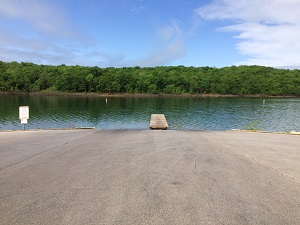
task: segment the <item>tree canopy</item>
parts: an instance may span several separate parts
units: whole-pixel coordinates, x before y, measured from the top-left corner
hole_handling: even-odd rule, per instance
[[[61,65],[57,66],[45,65],[38,65],[31,63],[4,62],[0,61],[0,91],[31,92],[45,91],[58,92],[85,92],[108,93],[128,93],[133,94],[137,93],[154,94],[222,94],[245,95],[253,95],[257,94],[266,95],[300,95],[300,70],[276,69],[276,68],[260,66],[234,66],[221,68],[207,67],[162,66],[158,67],[140,68],[142,67],[107,68]]]

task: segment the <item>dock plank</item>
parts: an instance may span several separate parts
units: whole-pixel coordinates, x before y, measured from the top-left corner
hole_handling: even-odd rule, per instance
[[[150,125],[150,129],[162,129],[164,130],[169,128],[167,127],[169,127],[166,119],[164,114],[151,114]]]

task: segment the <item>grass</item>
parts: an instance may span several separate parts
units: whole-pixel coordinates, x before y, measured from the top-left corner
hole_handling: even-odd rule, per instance
[[[258,120],[254,121],[253,121],[246,125],[245,130],[253,131],[257,131],[260,130],[259,125],[260,121]]]

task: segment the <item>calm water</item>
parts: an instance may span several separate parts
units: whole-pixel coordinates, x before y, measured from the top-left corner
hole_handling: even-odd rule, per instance
[[[256,128],[266,131],[300,131],[300,98],[106,98],[98,97],[51,96],[0,96],[0,130],[17,130],[22,129],[19,118],[19,106],[30,106],[30,117],[26,129],[68,128],[77,127],[95,127],[99,129],[148,129],[150,114],[155,113],[164,113],[171,129],[196,130],[216,130],[245,129],[249,124],[254,123]]]

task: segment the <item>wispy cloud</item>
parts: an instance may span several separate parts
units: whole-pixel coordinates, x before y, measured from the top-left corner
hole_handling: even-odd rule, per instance
[[[0,59],[3,61],[23,61],[36,63],[41,64],[63,64],[66,60],[70,64],[76,61],[76,52],[73,47],[60,46],[51,42],[49,42],[40,38],[35,38],[23,37],[9,30],[5,29],[0,29]]]
[[[82,65],[97,65],[101,67],[120,67],[127,66],[131,65],[130,62],[126,61],[125,56],[121,54],[114,55],[106,53],[104,53],[100,51],[90,51],[85,54],[85,60],[82,61]]]
[[[225,20],[232,24],[225,27],[220,28],[220,30],[237,32],[239,34],[233,37],[237,39],[237,48],[241,54],[247,57],[247,61],[237,63],[240,64],[254,64],[278,67],[300,67],[300,45],[298,40],[300,39],[300,19],[299,15],[300,9],[300,0],[254,0],[250,1],[246,0],[214,0],[211,4],[201,7],[196,10],[197,15],[206,20]]]
[[[24,21],[31,26],[41,31],[54,34],[64,34],[66,30],[66,21],[61,11],[47,1],[41,0],[0,0],[0,15],[9,19],[15,20],[19,20]]]
[[[143,12],[147,9],[145,6],[141,6],[139,7],[133,8],[131,9],[131,13],[135,14],[139,14]]]
[[[0,61],[7,61],[31,62],[39,64],[46,64],[57,65],[61,64],[74,65],[78,64],[87,66],[96,65],[111,65],[112,60],[119,60],[119,57],[100,57],[100,59],[95,57],[86,57],[92,55],[97,49],[95,42],[88,37],[78,33],[73,32],[71,27],[68,26],[68,20],[63,15],[65,12],[57,5],[53,2],[42,0],[0,0],[0,17],[13,26],[8,26],[0,27]],[[21,29],[16,29],[15,26],[19,22],[23,23],[25,32]],[[99,52],[98,55],[103,54]]]
[[[0,31],[0,60],[10,62],[8,61],[31,62],[41,64],[45,64],[58,65],[62,64],[71,65],[78,65],[92,66],[96,65],[101,66],[107,66],[120,65],[123,61],[123,56],[111,56],[107,54],[97,51],[97,47],[93,45],[82,48],[82,43],[70,40],[65,43],[61,41],[57,43],[55,42],[46,40],[40,37],[34,38],[28,37],[24,37],[7,29],[2,28]]]
[[[136,65],[148,67],[162,65],[166,65],[176,60],[185,56],[186,54],[185,45],[182,31],[179,26],[177,21],[173,21],[168,25],[163,27],[158,31],[157,35],[158,39],[154,42],[160,43],[159,48],[144,58],[136,62]]]
[[[137,55],[144,51],[144,58],[135,58],[131,56],[131,52],[118,52],[118,50],[112,50],[103,44],[105,39],[100,36],[109,35],[109,29],[101,28],[104,32],[85,32],[87,24],[91,18],[88,14],[80,12],[74,16],[76,12],[69,10],[67,2],[55,0],[51,1],[43,0],[0,0],[0,17],[2,22],[0,25],[0,61],[7,61],[31,62],[39,64],[48,64],[55,65],[64,64],[68,65],[99,66],[104,67],[113,66],[117,67],[128,66],[149,66],[168,65],[179,59],[184,57],[186,54],[184,31],[180,26],[179,22],[175,20],[157,30],[156,37],[151,40],[151,34],[145,38],[149,39],[149,48],[142,46]],[[139,0],[137,7],[132,9],[132,13],[141,13],[149,8],[143,7],[143,1]],[[92,23],[96,24],[96,18],[101,18],[94,15]],[[74,18],[81,23],[70,23]],[[118,30],[117,26],[111,30]],[[79,18],[83,18],[82,22]],[[77,9],[78,5],[73,10]]]

